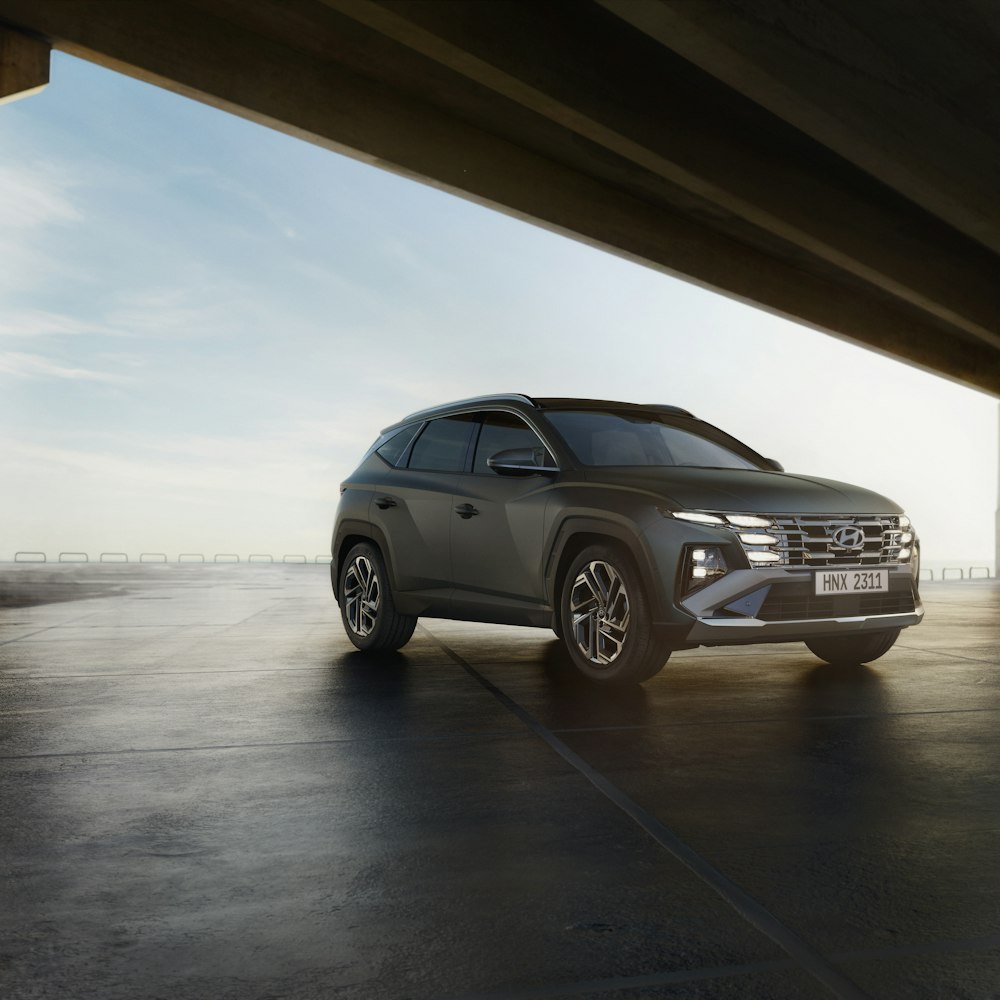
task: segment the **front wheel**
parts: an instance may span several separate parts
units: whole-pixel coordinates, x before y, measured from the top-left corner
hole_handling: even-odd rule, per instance
[[[357,648],[364,651],[390,651],[398,649],[410,639],[417,623],[416,616],[401,615],[396,611],[383,558],[376,545],[363,541],[351,548],[341,567],[339,589],[341,617],[348,637]]]
[[[586,548],[571,563],[564,579],[560,599],[560,622],[563,641],[575,668],[592,681],[610,685],[638,684],[658,673],[669,657],[669,651],[659,643],[653,629],[648,597],[632,561],[622,550],[609,546],[597,545]]]
[[[853,665],[871,662],[888,652],[900,634],[900,628],[859,635],[823,638],[807,640],[805,644],[816,656],[832,665]]]

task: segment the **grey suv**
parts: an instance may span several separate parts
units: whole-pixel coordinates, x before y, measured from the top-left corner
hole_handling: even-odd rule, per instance
[[[579,672],[601,683],[638,683],[659,672],[673,650],[709,645],[802,641],[820,658],[831,663],[872,661],[889,650],[902,628],[919,623],[924,613],[918,598],[919,548],[912,524],[897,504],[871,491],[834,481],[784,473],[780,465],[678,407],[510,394],[464,400],[415,413],[383,431],[342,487],[332,542],[332,583],[348,637],[359,650],[394,650],[408,642],[419,616],[552,628],[562,639]]]

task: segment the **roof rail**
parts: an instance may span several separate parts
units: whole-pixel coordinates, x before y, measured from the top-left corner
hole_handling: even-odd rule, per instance
[[[694,416],[691,412],[683,408],[670,404],[648,403],[638,403],[619,401],[565,397],[546,397],[532,400],[539,409],[560,409],[573,408],[588,409],[613,408],[654,410],[686,416]]]
[[[392,427],[409,422],[419,417],[428,416],[439,411],[461,406],[512,401],[524,403],[537,407],[536,401],[525,394],[513,393],[497,393],[452,401],[419,410],[411,413],[390,425]]]
[[[525,403],[537,409],[565,409],[569,408],[592,409],[610,408],[654,410],[682,416],[693,417],[691,412],[683,408],[668,404],[643,404],[619,401],[565,397],[530,397],[524,394],[514,393],[499,393],[458,400],[422,409],[409,414],[385,428],[382,433],[417,419],[426,419],[457,408],[500,403],[506,401]]]

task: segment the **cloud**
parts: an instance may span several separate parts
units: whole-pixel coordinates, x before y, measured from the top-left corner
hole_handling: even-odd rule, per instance
[[[41,310],[20,310],[0,317],[0,337],[12,337],[29,338],[51,336],[72,336],[90,334],[107,334],[116,332],[103,325],[68,315]]]
[[[120,294],[103,316],[93,319],[40,309],[5,310],[0,317],[0,338],[29,338],[71,336],[99,336],[125,338],[161,339],[216,337],[246,332],[246,312],[233,304],[250,300],[251,289],[223,288],[208,289],[152,288],[136,292],[131,291]]]
[[[21,378],[52,378],[107,383],[121,383],[129,380],[124,376],[90,369],[64,366],[40,355],[15,352],[0,352],[0,375],[8,375]]]
[[[97,446],[92,442],[75,447],[13,439],[0,445],[0,461],[9,472],[21,478],[59,471],[72,478],[81,477],[102,481],[106,488],[128,495],[154,496],[159,504],[168,496],[177,501],[209,505],[231,503],[235,494],[242,502],[267,496],[295,499],[331,493],[338,479],[328,453],[292,447],[282,438],[256,440],[222,437],[151,438],[126,434],[108,436]]]
[[[30,164],[0,163],[0,216],[6,229],[32,229],[56,223],[73,223],[83,221],[83,216],[71,198],[70,193],[75,184],[67,172],[44,160]]]
[[[63,275],[67,270],[67,262],[53,255],[46,247],[52,227],[76,226],[85,220],[73,195],[73,189],[79,185],[70,173],[45,160],[31,162],[0,162],[0,298],[9,291],[18,293],[41,284],[54,275]]]
[[[242,305],[252,300],[252,291],[249,287],[217,286],[200,288],[157,287],[122,294],[107,314],[102,330],[120,336],[159,339],[222,337],[246,334],[253,313]]]
[[[207,166],[187,166],[175,171],[179,176],[203,180],[214,187],[216,191],[228,196],[241,205],[233,214],[236,219],[249,212],[260,217],[287,239],[297,239],[297,233],[292,216],[274,205],[270,200],[251,188]]]

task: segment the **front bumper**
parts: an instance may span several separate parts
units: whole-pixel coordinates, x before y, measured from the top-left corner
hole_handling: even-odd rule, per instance
[[[802,640],[820,636],[832,636],[901,628],[917,624],[923,619],[923,611],[909,566],[889,566],[889,592],[819,596],[814,594],[814,570],[798,567],[737,570],[683,599],[679,605],[695,619],[684,638],[687,643],[703,645],[725,645]]]

